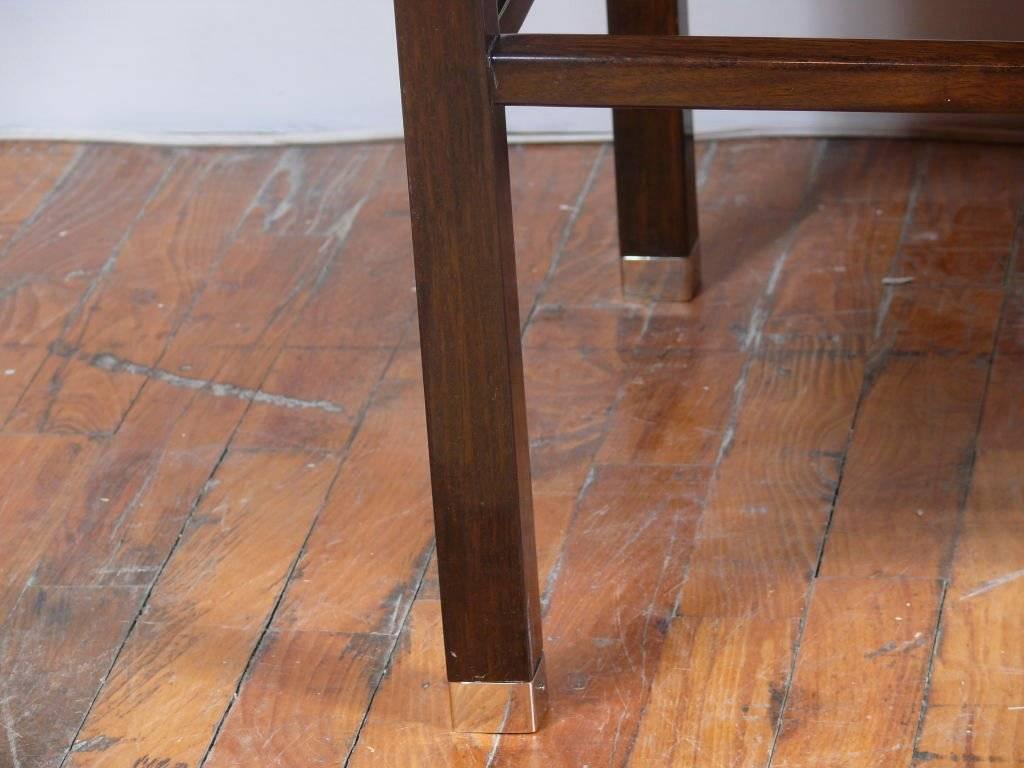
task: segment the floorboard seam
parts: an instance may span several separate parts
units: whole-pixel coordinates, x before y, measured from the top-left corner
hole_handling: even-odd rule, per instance
[[[66,335],[90,298],[113,268],[124,245],[145,214],[149,206],[163,188],[179,160],[179,155],[172,155],[165,169],[146,195],[138,210],[127,226],[94,278],[89,283],[77,300],[64,317],[58,334],[52,345],[61,346]],[[26,395],[35,383],[53,353],[49,351],[42,359],[11,408],[6,419],[0,428],[1,432],[13,418]],[[50,416],[55,398],[49,401],[37,427],[40,432],[44,431]],[[61,366],[58,375],[63,372],[66,363]]]
[[[778,718],[775,724],[766,767],[771,768],[782,732],[783,725],[798,661],[814,595],[817,581],[820,575],[827,544],[831,533],[843,480],[859,417],[865,400],[870,389],[866,375],[852,413],[847,438],[837,470],[836,481],[825,526],[820,540],[814,572],[808,586],[804,606],[798,623],[790,665],[785,684],[783,697],[778,710]]]
[[[180,330],[191,317],[200,298],[204,293],[210,277],[220,265],[229,250],[237,240],[243,225],[257,205],[260,198],[274,177],[279,164],[275,164],[268,172],[257,188],[248,206],[238,219],[229,234],[224,238],[216,255],[203,275],[204,279],[193,293],[179,320],[170,331],[153,366],[158,367],[167,353]],[[132,410],[140,399],[147,384],[148,378],[137,391],[129,403],[112,433],[116,435]]]
[[[955,560],[965,525],[978,455],[979,443],[989,399],[993,370],[998,357],[998,347],[1006,317],[1009,300],[1009,288],[1005,286],[998,321],[993,333],[992,344],[988,357],[989,363],[986,373],[981,402],[978,408],[972,444],[964,471],[963,484],[959,501],[953,536],[941,566],[942,590],[936,623],[932,650],[928,660],[923,687],[921,705],[913,742],[911,768],[917,765],[922,755],[921,746],[930,705],[931,687],[940,640],[945,609],[954,574]],[[1015,232],[1010,261],[1007,270],[1007,279],[1012,273],[1013,264],[1020,248],[1022,228],[1020,218]]]
[[[1014,283],[1018,268],[1024,265],[1021,264],[1021,254],[1024,249],[1024,201],[1018,206],[1015,231],[1009,259],[1003,282],[1004,289],[1011,289]]]
[[[846,443],[837,473],[837,478],[827,520],[821,538],[814,573],[810,582],[798,625],[783,697],[780,706],[765,768],[772,768],[782,734],[790,696],[817,582],[820,577],[827,545],[830,537],[849,455],[864,402],[871,390],[877,374],[872,365],[872,355],[868,351],[865,361],[865,370],[861,387],[852,414]],[[930,155],[930,149],[925,152],[925,158],[919,160],[915,169],[914,182],[907,197],[907,208],[901,230],[888,272],[892,274],[900,259],[903,247],[913,222],[913,214],[927,168],[927,159]],[[880,307],[877,329],[881,329],[882,319],[886,311],[886,300],[890,301],[891,288],[886,287]],[[874,364],[879,371],[884,365],[885,352]],[[880,330],[876,330],[876,337],[880,334]]]
[[[38,220],[45,212],[56,195],[66,184],[68,180],[73,174],[85,153],[86,146],[78,146],[49,192],[46,193],[29,216],[24,221],[20,223],[8,242],[0,250],[0,261],[2,261],[13,247]]]
[[[247,678],[260,649],[292,582],[293,577],[345,463],[380,386],[401,348],[401,342],[395,344],[372,389],[359,412],[355,424],[344,445],[336,468],[302,543],[285,576],[282,587],[254,644],[231,697],[215,727],[209,743],[196,768],[203,768],[214,751],[222,729]],[[323,274],[343,251],[346,239],[338,239],[336,232],[325,237],[324,249],[335,244],[334,254],[326,257],[316,275]],[[287,348],[287,341],[302,312],[303,307],[298,307],[275,358],[267,367],[264,377],[256,391],[261,391],[283,350]],[[255,343],[259,343],[272,323],[287,306],[290,300],[301,292],[299,283],[268,319]],[[383,161],[380,170],[363,199],[364,202],[377,191],[383,179]],[[250,400],[229,442],[229,447],[254,402]],[[257,201],[267,187],[265,183],[257,195]],[[346,237],[352,230],[351,222],[345,233]],[[267,183],[276,176],[276,167]],[[363,204],[362,200],[357,206],[361,209]],[[307,300],[312,299],[312,291]],[[318,279],[314,278],[313,287]]]
[[[926,144],[921,156],[915,164],[914,179],[907,201],[907,207],[898,240],[897,248],[891,260],[887,275],[888,283],[884,278],[882,297],[878,310],[874,336],[875,340],[880,339],[894,298],[896,286],[890,281],[898,278],[897,270],[902,262],[904,249],[909,239],[911,230],[915,222],[915,213],[928,171],[930,170],[934,149],[931,144]]]
[[[934,666],[941,640],[942,623],[949,594],[950,585],[948,579],[943,579],[934,629],[932,643],[924,676],[922,699],[915,730],[911,754],[911,768],[917,765],[923,756],[920,747],[928,712],[930,692],[934,670]]]
[[[820,140],[808,170],[802,198],[794,211],[793,221],[783,238],[781,250],[773,265],[771,276],[752,310],[741,351],[745,358],[735,385],[718,452],[712,466],[696,523],[695,532],[699,530],[718,483],[721,467],[731,448],[737,430],[751,370],[761,348],[762,330],[772,308],[772,299],[777,282],[796,240],[800,222],[813,203],[815,186],[825,154],[830,144],[829,140]],[[623,766],[630,763],[639,733],[639,723],[643,718],[649,698],[649,690],[645,690],[643,703],[638,718],[638,725],[631,736],[625,755]],[[668,625],[680,616],[679,607],[684,589],[689,579],[689,562],[675,597]]]
[[[138,211],[111,250],[107,258],[96,275],[64,318],[60,332],[55,342],[57,346],[68,343],[63,340],[71,330],[75,322],[87,307],[90,299],[100,291],[107,278],[115,268],[123,249],[138,225],[145,217],[151,205],[165,187],[182,158],[182,153],[173,153],[164,171],[146,196]],[[57,398],[53,397],[49,401],[40,421],[39,430],[45,431]],[[66,360],[60,367],[57,376],[62,375],[68,364]],[[50,352],[43,362],[50,357]]]
[[[96,691],[84,713],[79,725],[59,764],[59,768],[64,768],[78,741],[82,731],[111,674],[115,668],[134,631],[146,609],[150,599],[194,516],[195,512],[211,488],[211,482],[228,454],[232,441],[244,417],[244,413],[237,422],[231,435],[213,466],[205,482],[193,502],[180,527],[176,538],[145,592],[142,600],[121,642],[118,646],[107,671],[102,677]]]
[[[193,503],[180,528],[176,539],[146,592],[137,613],[116,652],[109,669],[103,677],[95,695],[92,699],[58,767],[64,768],[89,717],[105,686],[106,682],[122,654],[139,620],[145,611],[151,597],[159,582],[160,578],[177,549],[180,542],[199,505],[205,496],[210,484],[229,453],[240,428],[252,407],[250,400],[239,417],[218,459],[213,466],[203,487]],[[254,202],[247,213],[241,217],[230,240],[236,238],[249,214],[275,175],[276,165],[261,185],[254,197]],[[191,315],[198,297],[191,303],[174,333],[170,335],[162,351],[159,360],[165,355],[177,331]],[[278,354],[268,366],[260,383],[261,389],[282,350],[278,350]],[[137,403],[148,380],[147,378],[133,400],[129,408]],[[218,265],[230,246],[225,243],[216,262]],[[204,763],[214,742],[212,742],[200,764]],[[212,264],[208,273],[217,267]],[[127,416],[127,412],[122,419],[122,423]],[[379,183],[379,177],[373,184]]]
[[[245,415],[240,418],[202,488],[187,513],[176,538],[164,560],[157,570],[129,627],[116,650],[108,670],[101,678],[95,694],[89,702],[78,726],[59,763],[59,768],[64,768],[83,729],[105,685],[147,604],[161,574],[173,555],[182,536],[198,505],[205,496],[209,483],[227,454],[231,442]],[[145,380],[129,404],[112,434],[116,434],[132,409],[139,400],[146,383]],[[160,356],[162,358],[178,328],[190,315],[195,303],[193,299],[180,322],[166,342]],[[229,242],[235,238],[246,216],[242,216],[230,236],[221,249],[221,258],[226,251]],[[154,187],[162,187],[169,173],[178,160],[176,158],[169,163],[164,175]],[[33,375],[18,401],[19,402],[34,381],[45,362],[45,357],[44,361]],[[261,184],[254,197],[258,196],[270,181],[272,175],[268,173],[267,177]],[[152,196],[145,203],[129,229],[133,229]],[[85,152],[80,150],[76,163]],[[12,416],[16,406],[10,411]],[[153,197],[157,193],[154,188]]]
[[[765,765],[770,768],[774,760],[780,738],[799,657],[813,599],[817,579],[820,575],[823,560],[829,536],[831,531],[847,461],[861,408],[869,390],[866,381],[862,385],[852,412],[847,437],[837,469],[836,482],[829,508],[828,516],[820,540],[814,572],[807,587],[805,600],[797,626],[789,668],[784,685],[784,691],[779,708]]]
[[[585,495],[596,479],[600,464],[595,461],[612,426],[612,417],[626,394],[629,382],[627,381],[621,385],[606,412],[604,425],[595,446],[593,456],[586,476],[573,502],[573,510],[567,525],[566,532],[541,594],[542,619],[547,613],[566,557],[565,544],[578,516],[579,509]],[[561,252],[570,237],[587,198],[598,177],[598,173],[610,148],[605,143],[597,158],[577,203],[575,216],[566,230],[556,258],[560,258]],[[711,146],[702,162],[697,182],[698,190],[703,187],[709,174],[712,160],[717,151],[718,144],[716,140]],[[543,291],[539,290],[535,302],[534,311],[542,305]],[[610,308],[621,310],[621,305],[611,303]],[[554,277],[554,266],[549,274],[549,278]],[[675,614],[675,605],[671,613]],[[648,323],[651,316],[648,312]]]
[[[295,573],[300,563],[349,455],[374,400],[374,395],[380,386],[398,353],[400,345],[395,345],[387,363],[382,369],[373,388],[373,394],[368,396],[358,416],[356,423],[344,445],[333,475],[324,492],[323,497],[309,525],[305,536],[285,575],[282,586],[254,644],[231,697],[215,728],[209,744],[196,768],[203,768],[212,754],[223,727],[230,715],[268,633],[287,594]],[[426,572],[426,564],[422,571]]]
[[[435,546],[431,545],[428,554],[423,560],[423,565],[418,576],[415,587],[392,643],[385,657],[385,662],[382,666],[375,682],[364,713],[358,725],[350,747],[342,763],[340,768],[348,768],[372,709],[373,704],[384,680],[394,660],[394,655],[403,636],[408,630],[408,625],[412,610],[419,597],[429,569],[429,565],[433,558]],[[488,766],[492,759],[488,758]]]
[[[179,528],[178,534],[167,555],[156,572],[122,641],[119,645],[108,670],[101,679],[100,684],[59,764],[59,768],[65,768],[68,759],[74,751],[80,735],[111,674],[115,668],[135,629],[144,613],[165,569],[174,555],[192,520],[196,511],[211,488],[211,484],[230,451],[236,436],[252,406],[250,401],[237,420],[217,460]],[[273,366],[271,364],[264,375],[264,380]]]
[[[87,721],[107,682],[147,607],[152,595],[159,584],[160,579],[173,556],[193,519],[196,511],[211,488],[211,484],[220,468],[231,451],[234,440],[253,405],[249,402],[237,420],[217,460],[214,464],[202,488],[196,497],[180,527],[176,539],[150,584],[131,624],[116,652],[107,673],[101,678],[101,682],[58,768],[64,768],[69,757],[75,751],[75,745]],[[265,373],[264,380],[269,373],[272,364]]]
[[[536,291],[535,297],[522,328],[521,336],[524,336],[529,329],[561,262],[563,255],[587,200],[597,181],[600,171],[604,165],[608,152],[607,144],[602,144],[598,151],[581,188],[574,202],[572,211],[564,224],[549,267]]]

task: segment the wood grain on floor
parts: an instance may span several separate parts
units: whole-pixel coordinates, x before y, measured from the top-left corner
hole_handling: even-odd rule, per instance
[[[693,768],[932,768],[1024,765],[1024,154],[1020,147],[852,140],[780,140],[707,143],[698,147],[706,288],[692,305],[624,304],[619,295],[612,157],[607,146],[516,147],[511,157],[546,646],[553,712],[535,737],[470,736],[449,732],[431,519],[404,165],[399,145],[207,150],[32,144],[0,144],[0,768],[311,766],[615,766]]]

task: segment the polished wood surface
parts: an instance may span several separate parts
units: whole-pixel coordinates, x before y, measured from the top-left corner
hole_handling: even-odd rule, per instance
[[[630,35],[504,35],[498,40],[491,57],[499,104],[587,107],[670,107],[683,108],[995,113],[1024,111],[1024,42],[990,42],[733,38]]]
[[[0,687],[0,766],[567,766],[915,766],[1024,765],[1024,517],[1024,151],[1018,146],[870,141],[779,140],[697,143],[706,290],[690,305],[625,302],[620,297],[613,152],[599,145],[513,148],[510,158],[539,567],[553,717],[535,737],[452,735],[449,723],[404,158],[398,145],[206,150],[27,144],[0,146]]]
[[[531,682],[541,660],[542,644],[529,455],[506,129],[504,109],[493,105],[486,53],[488,39],[497,33],[498,15],[493,0],[473,0],[454,10],[448,0],[398,0],[396,8],[419,323],[423,364],[439,578],[445,597],[442,607],[449,681],[463,683]],[[446,36],[421,22],[423,15],[447,19]],[[439,110],[437,94],[446,94]]]
[[[691,112],[680,110],[619,110],[613,112],[620,249],[623,256],[668,257],[690,258],[697,244],[698,232],[695,166]],[[687,6],[685,0],[607,0],[609,31],[621,34],[688,34]]]

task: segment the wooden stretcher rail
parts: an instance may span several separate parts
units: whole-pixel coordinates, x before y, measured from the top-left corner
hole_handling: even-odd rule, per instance
[[[583,107],[662,107],[669,108],[992,113],[1024,113],[1024,42],[998,42],[743,38],[607,35],[504,35],[496,42],[491,59],[497,102],[502,104]]]

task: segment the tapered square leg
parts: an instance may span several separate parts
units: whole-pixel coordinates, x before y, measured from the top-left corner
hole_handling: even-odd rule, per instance
[[[538,728],[546,699],[541,660],[540,604],[537,573],[504,109],[494,106],[487,60],[487,46],[498,28],[495,0],[395,0],[401,71],[413,236],[443,628],[454,726],[465,731],[528,732]]]
[[[615,160],[623,291],[626,296],[646,300],[689,301],[695,296],[700,284],[700,255],[697,214],[696,180],[691,111],[685,110],[616,109],[614,113]],[[686,0],[607,0],[610,32],[618,34],[683,35],[688,33]]]

